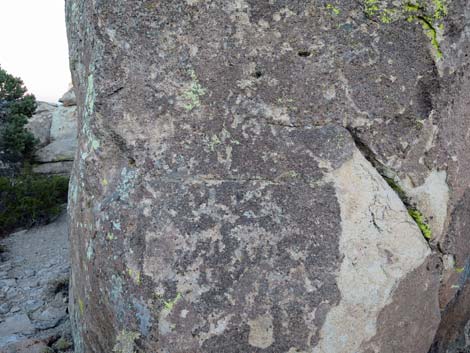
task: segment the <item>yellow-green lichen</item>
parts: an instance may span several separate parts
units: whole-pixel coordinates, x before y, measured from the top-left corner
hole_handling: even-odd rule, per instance
[[[430,40],[433,47],[435,48],[437,57],[438,59],[442,58],[442,52],[440,48],[439,42],[437,38],[437,32],[436,28],[434,28],[430,22],[423,18],[419,18],[419,22],[421,23],[423,29]]]
[[[85,109],[82,129],[83,133],[87,138],[90,150],[98,150],[100,146],[100,141],[96,137],[92,131],[90,125],[91,116],[95,113],[95,104],[96,94],[94,86],[94,79],[93,74],[89,74],[87,82],[87,86],[85,100]]]
[[[407,210],[409,214],[417,224],[423,235],[428,240],[432,238],[432,232],[423,215],[420,211],[416,209],[411,208]]]
[[[118,353],[135,353],[135,341],[140,338],[140,333],[138,332],[132,331],[122,330],[118,335],[116,338],[116,343],[113,349],[113,352]]]
[[[176,297],[170,301],[164,302],[164,308],[168,311],[172,311],[172,308],[173,310],[175,304],[179,301],[182,296],[181,293],[178,293]]]
[[[141,283],[141,275],[140,271],[131,269],[132,268],[128,268],[127,271],[128,274],[134,282],[135,284],[140,285]]]
[[[79,298],[78,301],[80,314],[83,315],[84,313],[84,304],[83,300]]]
[[[191,111],[196,108],[201,106],[200,96],[201,97],[206,94],[206,90],[201,85],[194,70],[190,70],[189,73],[192,79],[191,84],[189,89],[183,93],[183,96],[187,102],[184,107],[187,111]]]
[[[330,3],[329,2],[326,6],[326,7],[331,13],[332,14],[336,16],[338,16],[341,12],[341,10],[337,7],[334,5]]]
[[[456,273],[461,273],[466,269],[463,267],[459,268],[455,268]]]
[[[434,49],[436,58],[441,60],[442,56],[442,52],[439,41],[440,34],[444,29],[443,19],[448,13],[446,0],[408,0],[404,1],[376,0],[362,0],[363,10],[366,16],[379,22],[385,24],[389,24],[404,19],[411,23],[414,22],[420,24]]]
[[[378,0],[365,0],[364,3],[364,10],[365,14],[369,17],[373,17],[374,16],[378,13],[380,9],[379,7]]]
[[[435,19],[439,19],[445,17],[448,13],[447,6],[445,0],[433,0],[434,6],[434,17]]]
[[[395,14],[396,10],[394,9],[384,9],[380,16],[380,21],[383,23],[387,24],[392,23],[394,14]]]

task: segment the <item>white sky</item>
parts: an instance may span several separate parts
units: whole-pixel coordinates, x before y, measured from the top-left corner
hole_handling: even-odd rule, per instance
[[[37,100],[55,102],[67,91],[71,81],[68,60],[68,51],[65,26],[64,0],[0,0],[0,66],[9,73],[23,80],[30,93],[34,94]]]

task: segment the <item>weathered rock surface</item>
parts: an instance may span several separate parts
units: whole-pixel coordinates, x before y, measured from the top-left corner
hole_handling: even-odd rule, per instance
[[[75,103],[73,90],[69,90],[60,100],[64,102],[64,106],[58,106],[47,103],[40,102],[37,110],[35,114],[30,120],[27,127],[36,137],[40,141],[38,147],[35,158],[36,162],[41,163],[33,167],[34,172],[44,174],[63,174],[68,175],[71,171],[71,166],[74,159],[77,146],[77,109]]]
[[[73,137],[68,139],[63,139],[54,141],[47,145],[36,152],[35,161],[43,163],[53,163],[67,161],[73,161],[75,153],[77,146],[77,141]]]
[[[76,139],[77,135],[77,126],[76,107],[68,107],[62,106],[57,108],[54,112],[52,116],[51,130],[50,131],[51,137],[51,141],[63,140],[70,139]]]
[[[50,133],[52,122],[52,117],[54,113],[57,109],[57,105],[52,104],[44,102],[38,102],[38,105],[35,114],[30,118],[26,127],[38,140],[38,148],[43,147],[50,143],[51,133]]]
[[[470,80],[468,70],[470,4],[462,0],[420,2],[419,7],[397,1],[342,1],[334,4],[317,1],[143,1],[139,2],[67,0],[66,6],[72,73],[78,101],[79,139],[69,198],[70,234],[72,252],[71,311],[76,353],[127,352],[191,353],[204,352],[426,353],[443,352],[466,343],[470,313],[468,220],[469,196],[468,173]]]
[[[64,174],[69,175],[72,169],[73,163],[73,161],[64,161],[62,162],[52,162],[36,165],[34,167],[34,171],[35,173],[44,174],[51,174],[49,175],[58,174]]]
[[[64,213],[55,222],[45,226],[13,234],[1,241],[0,245],[5,248],[7,252],[0,254],[0,353],[37,353],[68,351],[70,347],[64,350],[45,350],[62,336],[64,341],[71,341],[70,324],[67,311],[69,272],[69,249],[67,235],[67,217]]]
[[[74,106],[76,105],[76,100],[75,93],[73,88],[70,88],[59,100],[65,107]]]

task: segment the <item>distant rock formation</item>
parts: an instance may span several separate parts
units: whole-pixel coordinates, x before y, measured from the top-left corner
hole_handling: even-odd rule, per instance
[[[38,164],[34,166],[33,171],[37,173],[46,174],[70,174],[77,147],[77,110],[75,96],[72,88],[59,100],[64,104],[59,106],[52,104],[43,102],[39,102],[37,110],[26,126],[36,137],[39,141],[38,150],[36,151],[35,160]]]
[[[77,156],[70,183],[69,205],[72,264],[70,307],[76,353],[429,353],[468,352],[470,319],[470,69],[470,1],[343,0],[339,1],[223,0],[119,1],[65,0],[72,72],[79,110],[80,129]]]

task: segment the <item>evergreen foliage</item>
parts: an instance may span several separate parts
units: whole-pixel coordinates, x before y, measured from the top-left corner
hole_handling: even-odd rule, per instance
[[[9,161],[18,161],[31,158],[36,141],[32,133],[25,129],[28,120],[33,114],[36,108],[36,101],[34,96],[30,94],[26,94],[27,90],[22,80],[9,74],[0,67],[0,147]]]

